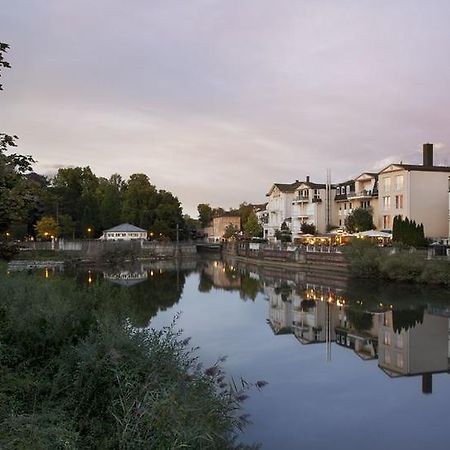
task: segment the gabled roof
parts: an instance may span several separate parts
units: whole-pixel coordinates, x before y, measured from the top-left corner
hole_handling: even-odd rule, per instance
[[[359,179],[365,175],[368,175],[370,177],[374,177],[372,178],[378,179],[378,173],[366,172],[364,172],[359,175],[359,176],[355,178],[355,181]]]
[[[138,227],[131,224],[125,223],[118,225],[109,229],[105,230],[105,232],[147,232],[147,230]]]
[[[275,187],[281,192],[286,193],[291,193],[295,192],[296,188],[301,184],[298,180],[296,182],[288,184],[284,183],[274,183],[269,191],[266,195],[266,196],[270,196]]]
[[[303,181],[305,182],[300,182],[298,187],[295,189],[297,189],[302,186],[305,186],[312,189],[325,189],[327,184],[315,183],[307,181]]]
[[[342,182],[334,184],[333,186],[336,187],[344,186],[354,184],[356,180],[352,179],[350,180],[349,180]]]
[[[450,172],[450,167],[448,166],[429,166],[419,165],[403,164],[399,164],[391,163],[379,172],[379,174],[383,173],[384,172],[391,167],[393,167],[394,171],[396,169],[402,169],[408,171],[415,171],[438,172]]]
[[[260,211],[265,210],[268,204],[268,202],[264,202],[266,203],[258,204],[253,204],[251,205],[256,212]]]

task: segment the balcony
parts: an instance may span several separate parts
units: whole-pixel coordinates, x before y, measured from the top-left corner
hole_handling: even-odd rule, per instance
[[[370,198],[375,197],[379,194],[377,190],[363,190],[358,192],[352,191],[347,194],[347,198],[349,199],[362,198],[360,199],[366,198]]]
[[[293,199],[292,204],[302,203],[306,203],[309,202],[309,196],[298,196]]]
[[[321,203],[322,201],[323,200],[319,197],[313,197],[312,202],[315,203]]]

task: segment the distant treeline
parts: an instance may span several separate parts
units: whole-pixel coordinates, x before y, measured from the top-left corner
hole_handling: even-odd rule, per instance
[[[179,199],[170,192],[157,189],[145,174],[132,174],[128,180],[124,180],[119,174],[113,174],[109,179],[96,176],[89,167],[75,167],[73,168],[61,168],[54,177],[50,178],[35,173],[17,174],[17,182],[10,188],[9,193],[14,209],[2,219],[2,232],[12,238],[21,238],[31,235],[36,236],[36,224],[43,218],[53,218],[58,225],[58,235],[71,238],[96,237],[100,236],[104,230],[124,222],[130,223],[145,229],[157,239],[175,239],[177,224],[181,237],[187,232]],[[13,201],[17,196],[17,202]]]

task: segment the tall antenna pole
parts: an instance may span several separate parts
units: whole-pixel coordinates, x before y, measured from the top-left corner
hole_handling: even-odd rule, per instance
[[[325,206],[326,210],[326,222],[327,230],[331,222],[331,174],[331,170],[327,168],[326,177],[326,202]]]

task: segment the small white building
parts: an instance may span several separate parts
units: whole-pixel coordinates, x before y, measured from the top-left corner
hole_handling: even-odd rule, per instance
[[[101,239],[111,241],[126,241],[143,239],[147,239],[147,231],[143,229],[127,223],[124,223],[104,231]]]

